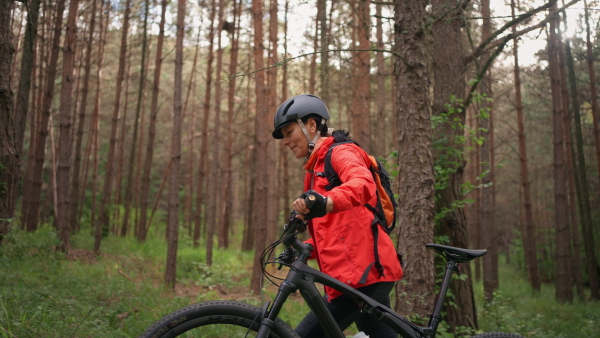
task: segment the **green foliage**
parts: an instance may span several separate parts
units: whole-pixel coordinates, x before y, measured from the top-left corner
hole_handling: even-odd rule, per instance
[[[558,303],[555,299],[555,287],[551,284],[543,284],[540,293],[534,292],[528,283],[526,273],[514,265],[500,264],[500,288],[494,295],[492,303],[478,308],[479,323],[481,332],[498,331],[517,332],[526,337],[567,337],[572,338],[597,336],[597,328],[600,323],[600,303],[596,302],[590,303],[576,301],[572,303]],[[481,280],[474,285],[477,304],[484,304],[483,297],[483,286]]]
[[[435,180],[436,202],[440,199],[440,192],[446,189],[450,186],[450,181],[453,175],[463,168],[464,164],[464,152],[472,148],[466,146],[468,140],[472,144],[476,143],[480,145],[484,142],[484,138],[477,136],[477,131],[464,124],[461,115],[464,114],[462,100],[452,95],[450,98],[450,103],[445,104],[445,111],[433,116],[431,122],[435,137],[432,144],[435,156],[434,168],[435,174]],[[448,206],[441,207],[437,212],[435,218],[436,225],[441,220],[445,218],[447,214],[458,208],[463,208],[474,201],[473,199],[462,198],[454,201]],[[461,185],[462,196],[466,196],[478,187],[469,182]],[[477,93],[473,93],[473,102],[479,102],[485,100],[489,101],[490,99]],[[483,107],[479,113],[479,118],[489,118],[489,109]],[[455,136],[444,132],[449,130],[458,131]],[[489,172],[483,172],[478,179],[479,180]]]
[[[163,228],[158,227],[144,244],[133,238],[108,236],[103,243],[103,254],[97,257],[85,249],[93,247],[93,239],[86,230],[72,237],[73,248],[67,257],[54,249],[60,243],[53,229],[46,225],[33,234],[16,229],[12,234],[12,240],[0,248],[0,337],[135,337],[164,315],[194,302],[219,299],[236,299],[259,306],[263,300],[249,291],[253,253],[230,249],[215,249],[212,267],[205,265],[205,247],[193,248],[183,229],[178,254],[178,282],[174,291],[164,287],[163,281],[166,247]],[[554,301],[554,288],[550,285],[544,285],[540,294],[533,293],[516,259],[514,266],[500,265],[500,287],[491,304],[478,308],[480,331],[504,331],[517,332],[526,337],[590,337],[595,335],[600,318],[600,303],[559,304]],[[282,318],[292,326],[297,325],[308,310],[298,294],[293,294],[283,308]],[[264,301],[272,299],[276,291],[275,286],[264,284]],[[477,304],[483,304],[482,283],[474,283]],[[452,337],[445,322],[440,325],[438,337]],[[469,328],[459,328],[459,332],[469,335],[473,333]],[[347,336],[357,332],[354,326],[347,330]],[[450,296],[446,304],[451,306],[453,302]],[[437,238],[442,244],[447,239]]]

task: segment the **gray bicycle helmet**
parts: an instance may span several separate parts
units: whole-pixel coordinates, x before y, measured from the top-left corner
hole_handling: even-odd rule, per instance
[[[325,122],[330,119],[330,114],[328,109],[324,102],[317,96],[310,94],[300,94],[287,100],[280,105],[274,117],[274,130],[271,135],[276,139],[282,139],[283,137],[281,130],[284,126],[292,122],[296,122],[307,116],[313,115],[320,116],[323,120],[320,125],[325,125]]]

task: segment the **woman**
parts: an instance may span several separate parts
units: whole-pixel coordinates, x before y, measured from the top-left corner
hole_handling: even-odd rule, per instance
[[[331,155],[331,164],[343,184],[328,190],[329,181],[324,174],[324,161],[328,150],[334,143],[350,141],[347,132],[339,130],[330,133],[326,123],[330,116],[328,109],[322,100],[315,95],[301,94],[282,103],[275,115],[273,137],[280,140],[291,150],[296,158],[306,158],[304,186],[305,193],[292,203],[292,208],[299,213],[299,217],[309,220],[308,227],[311,237],[308,241],[316,248],[311,258],[316,259],[321,271],[355,288],[386,306],[390,306],[389,294],[395,282],[403,276],[393,243],[387,234],[379,227],[377,247],[383,271],[374,268],[374,243],[371,225],[375,215],[364,205],[377,203],[376,186],[368,164],[368,156],[357,144],[350,143],[336,146]],[[394,331],[368,314],[362,315],[358,305],[337,291],[326,287],[324,296],[328,307],[342,330],[355,322],[359,330],[372,337],[397,337]],[[325,334],[313,313],[309,313],[295,330],[302,337],[321,337]],[[317,201],[311,209],[307,208],[303,198],[308,194],[315,196]]]

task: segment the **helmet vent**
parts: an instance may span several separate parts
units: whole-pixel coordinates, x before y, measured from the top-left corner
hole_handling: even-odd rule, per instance
[[[293,104],[295,100],[291,100],[285,108],[282,114],[282,116],[286,116],[288,111]]]

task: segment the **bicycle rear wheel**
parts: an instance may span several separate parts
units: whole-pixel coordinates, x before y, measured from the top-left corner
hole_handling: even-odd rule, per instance
[[[140,337],[174,337],[178,336],[187,337],[255,337],[255,332],[259,329],[262,318],[259,308],[245,303],[234,301],[210,301],[206,302],[193,304],[168,314],[144,332]],[[278,318],[271,333],[270,337],[277,337],[281,338],[298,337],[294,330],[286,323]]]
[[[512,333],[500,332],[488,332],[486,333],[478,334],[474,336],[470,337],[473,338],[523,338],[523,337],[517,334]]]

